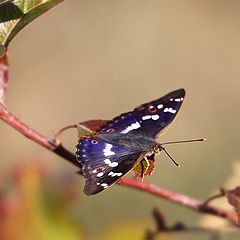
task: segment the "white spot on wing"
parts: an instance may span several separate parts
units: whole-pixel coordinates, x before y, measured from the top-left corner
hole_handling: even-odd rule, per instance
[[[151,119],[154,120],[158,120],[159,119],[159,115],[146,115],[142,117],[142,120],[147,120]]]
[[[142,117],[142,120],[146,120],[151,119],[151,115],[146,115]]]
[[[111,167],[115,167],[119,165],[118,164],[117,162],[111,162],[111,160],[109,159],[105,159],[104,162]]]
[[[109,187],[108,186],[108,184],[106,183],[102,183],[101,186],[105,188]]]
[[[110,162],[112,163],[108,164],[110,167],[114,167],[118,166],[118,163],[116,162]]]
[[[112,177],[118,176],[118,177],[122,176],[122,173],[121,172],[117,173],[115,173],[111,171],[111,173],[110,171],[108,175]]]
[[[114,146],[111,144],[107,143],[106,142],[105,147],[103,150],[104,156],[110,156],[115,154],[115,152],[111,151],[111,148]]]
[[[163,108],[163,104],[160,104],[156,107],[159,109]]]
[[[103,172],[99,172],[96,176],[99,177],[101,177],[105,174]]]
[[[166,108],[165,107],[164,112],[168,112],[174,114],[177,112],[175,109],[171,108]]]
[[[125,133],[124,134],[129,132],[135,129],[137,129],[141,127],[142,126],[138,123],[140,122],[136,122],[134,123],[133,123],[125,129],[122,131],[121,132],[121,133]]]
[[[154,120],[158,120],[159,119],[159,115],[152,115],[152,119]]]
[[[110,159],[105,159],[104,161],[107,165],[111,164],[111,163]]]

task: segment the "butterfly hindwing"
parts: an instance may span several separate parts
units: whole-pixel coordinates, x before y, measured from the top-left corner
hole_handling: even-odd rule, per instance
[[[107,188],[116,182],[133,168],[138,161],[145,153],[137,151],[134,151],[128,148],[109,143],[93,136],[89,138],[81,138],[77,147],[77,157],[78,161],[82,164],[82,171],[84,176],[86,180],[84,191],[87,195],[95,194]]]

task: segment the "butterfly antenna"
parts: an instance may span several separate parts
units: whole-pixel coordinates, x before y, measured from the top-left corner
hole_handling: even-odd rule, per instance
[[[171,156],[165,148],[160,145],[159,148],[160,146],[160,150],[163,150],[166,154],[172,161],[177,167],[181,167],[180,166]]]
[[[163,146],[164,145],[176,144],[180,143],[184,143],[195,142],[204,141],[207,139],[203,138],[201,138],[197,139],[184,140],[174,141],[167,142],[159,144],[158,143],[158,148],[159,146],[160,150],[163,150],[166,154],[172,161],[177,167],[181,167],[180,166],[171,156],[168,152]]]
[[[198,142],[202,141],[206,141],[206,139],[204,138],[198,138],[200,139],[195,139],[185,140],[173,141],[162,143],[161,142],[161,146],[164,145],[174,144],[183,143]]]

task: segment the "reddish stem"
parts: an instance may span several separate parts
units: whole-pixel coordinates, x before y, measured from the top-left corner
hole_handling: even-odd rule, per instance
[[[213,207],[205,204],[202,201],[194,199],[184,195],[176,193],[160,187],[144,182],[132,179],[122,178],[119,185],[124,185],[128,187],[137,189],[157,196],[173,202],[200,212],[211,214],[228,220],[229,221],[234,224],[236,224],[236,213],[228,212],[222,209]],[[81,166],[76,160],[74,154],[70,152],[61,145],[54,140],[50,140],[35,130],[31,128],[20,120],[7,110],[7,109],[4,105],[0,104],[0,118],[9,125],[28,138],[47,149],[55,153],[65,159],[79,168],[81,174]]]
[[[4,105],[0,104],[0,119],[1,119],[9,125],[28,138],[47,149],[53,152],[67,160],[76,166],[81,169],[81,165],[76,161],[75,155],[63,147],[60,143],[56,143],[56,141],[55,140],[51,140],[41,134],[24,123],[18,118],[16,117],[10,112],[7,109]]]
[[[2,103],[3,105],[6,95],[6,93],[8,81],[8,74],[9,70],[8,61],[8,55],[7,51],[4,51],[3,55],[0,59],[0,103]],[[0,56],[1,54],[1,44],[0,46]]]
[[[206,205],[204,201],[196,200],[198,199],[191,198],[185,195],[177,193],[171,191],[152,184],[150,184],[146,182],[136,181],[138,180],[132,179],[122,178],[120,182],[119,183],[120,185],[124,185],[128,187],[137,189],[143,191],[144,191],[157,196],[173,202],[188,208],[201,212],[217,216],[228,220],[235,225],[237,225],[237,220],[235,212],[231,212],[218,208],[208,205]]]

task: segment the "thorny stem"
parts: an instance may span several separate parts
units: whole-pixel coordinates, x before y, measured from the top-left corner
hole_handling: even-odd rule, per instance
[[[236,225],[236,214],[233,212],[229,212],[219,208],[214,207],[204,203],[205,202],[177,193],[168,190],[148,183],[139,181],[134,179],[122,178],[120,184],[128,187],[133,188],[152,194],[188,208],[192,209],[196,211],[209,214],[223,218]],[[71,163],[79,168],[81,173],[81,166],[76,160],[75,155],[66,149],[57,141],[49,139],[38,132],[24,123],[18,118],[8,111],[4,105],[0,104],[0,118],[6,123],[31,140],[60,156]]]

